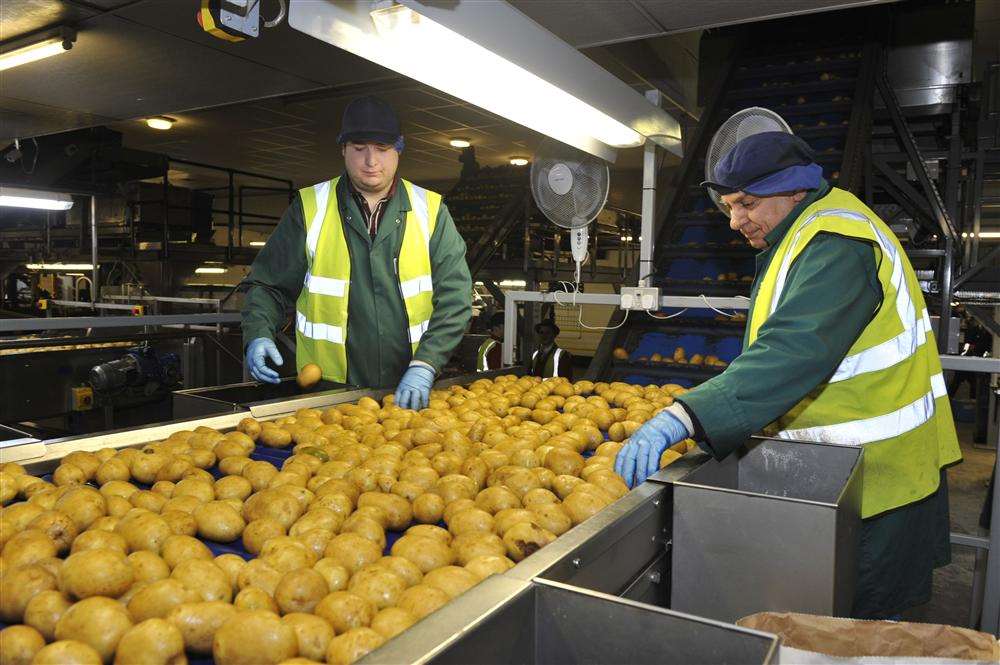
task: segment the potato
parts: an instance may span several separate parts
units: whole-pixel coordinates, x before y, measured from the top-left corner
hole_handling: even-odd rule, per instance
[[[181,535],[172,535],[165,540],[161,549],[161,556],[168,566],[172,569],[185,560],[192,559],[213,560],[213,554],[205,544],[193,537]]]
[[[422,583],[404,590],[396,606],[409,612],[419,620],[435,611],[449,602],[451,598],[443,590]]]
[[[124,538],[118,534],[109,531],[97,530],[88,530],[76,537],[72,542],[71,553],[75,553],[87,550],[100,549],[106,549],[119,552],[125,557],[128,553],[128,546]]]
[[[409,502],[400,496],[378,492],[364,492],[358,499],[358,507],[374,506],[383,509],[387,516],[386,528],[400,530],[407,528],[414,516]]]
[[[82,599],[94,596],[103,596],[115,598],[125,593],[134,582],[134,573],[124,554],[119,551],[104,549],[92,549],[70,555],[61,567],[59,575],[59,588],[71,598]]]
[[[247,522],[266,517],[274,519],[280,523],[287,529],[296,521],[303,512],[301,504],[291,495],[276,489],[268,489],[256,493],[247,499],[243,508],[243,517]]]
[[[231,584],[228,575],[218,567],[210,560],[189,559],[180,563],[171,571],[171,578],[181,582],[184,586],[198,595],[202,601],[211,601],[218,600],[229,602],[233,597]]]
[[[23,611],[23,623],[36,629],[49,642],[55,639],[55,626],[61,616],[73,603],[59,591],[51,589],[36,593],[28,602]]]
[[[453,514],[448,522],[449,531],[454,536],[460,535],[465,533],[480,532],[492,532],[494,524],[493,516],[488,512],[475,508],[469,508]]]
[[[407,559],[413,563],[425,574],[431,570],[452,563],[454,556],[447,544],[437,539],[411,535],[405,535],[395,542],[390,552],[393,556],[397,556]]]
[[[558,503],[559,499],[554,493],[547,489],[541,488],[537,488],[526,493],[523,498],[522,502],[525,508],[529,508],[534,505],[552,503]]]
[[[474,557],[465,564],[465,569],[474,574],[480,580],[495,574],[500,574],[511,568],[516,564],[505,556],[495,556],[487,555]]]
[[[192,537],[197,534],[197,523],[194,517],[191,513],[174,510],[168,510],[162,512],[160,516],[168,526],[172,534],[177,535]]]
[[[290,613],[282,617],[282,622],[292,628],[296,637],[299,657],[319,662],[325,661],[325,656],[329,643],[334,638],[334,630],[326,621],[314,615],[302,613]]]
[[[31,529],[37,529],[47,534],[56,545],[59,552],[66,552],[78,534],[78,530],[74,521],[64,512],[57,510],[49,510],[38,514],[27,526]]]
[[[595,514],[611,503],[610,498],[599,496],[596,492],[588,491],[572,491],[564,500],[562,504],[563,508],[572,520],[574,525],[581,523]]]
[[[134,583],[149,583],[169,577],[170,573],[170,568],[166,563],[158,554],[148,551],[138,551],[128,555],[127,560],[133,572],[134,578]]]
[[[266,591],[257,587],[247,587],[239,592],[236,596],[233,602],[234,607],[241,611],[256,610],[263,610],[276,614],[280,614],[280,609],[277,603],[271,595]]]
[[[186,662],[185,645],[180,630],[162,618],[152,618],[137,624],[127,631],[119,641],[114,660],[115,665],[129,665],[140,662],[152,665],[179,665]]]
[[[342,590],[346,589],[351,575],[349,571],[334,559],[328,558],[322,558],[315,563],[312,569],[321,574],[324,579],[330,592]]]
[[[552,533],[558,537],[570,529],[574,523],[562,504],[557,503],[533,504],[530,509],[533,514],[533,522],[540,527]]]
[[[349,665],[382,645],[385,640],[381,634],[369,628],[357,628],[335,637],[331,640],[326,653],[326,662],[331,665]]]
[[[20,502],[3,509],[0,514],[0,546],[6,543],[14,534],[18,534],[25,529],[30,522],[46,510],[32,502]]]
[[[2,551],[2,555],[6,566],[10,569],[32,564],[40,560],[56,556],[58,552],[58,546],[46,533],[37,529],[26,529],[15,534],[8,539]]]
[[[147,550],[158,554],[164,541],[169,537],[174,534],[167,522],[157,515],[152,513],[145,513],[128,520],[123,518],[116,528],[116,532],[123,536],[128,544],[131,551]]]
[[[443,520],[446,524],[450,522],[453,516],[458,513],[465,510],[476,507],[474,500],[464,498],[452,501],[446,505],[443,515]]]
[[[273,594],[283,574],[261,559],[253,559],[245,564],[238,574],[237,587],[241,590],[251,587],[256,587],[265,591],[269,594]]]
[[[414,499],[412,505],[412,512],[415,519],[424,524],[435,524],[441,520],[445,506],[445,502],[443,498],[436,494],[428,493],[424,493]]]
[[[406,610],[398,607],[387,607],[376,614],[371,624],[371,628],[380,634],[384,639],[388,640],[403,632],[415,623],[417,619],[413,614]]]
[[[214,663],[218,665],[260,665],[277,663],[296,656],[298,648],[296,635],[292,627],[280,620],[276,615],[266,611],[255,610],[240,612],[227,619],[218,629],[215,634],[212,651]]]
[[[310,568],[301,568],[286,573],[279,582],[275,590],[274,599],[283,614],[298,612],[311,613],[318,602],[324,598],[329,592],[325,579],[320,573]]]
[[[240,537],[246,525],[243,518],[238,511],[223,501],[211,501],[195,509],[193,515],[198,525],[198,532],[201,537],[217,542],[231,542]]]
[[[269,427],[265,427],[261,430],[258,441],[264,445],[269,447],[280,448],[288,448],[292,443],[292,437],[290,432],[278,427],[273,426]]]
[[[249,480],[244,477],[235,475],[228,475],[216,481],[214,485],[214,491],[216,499],[224,499],[233,498],[243,501],[253,492],[253,488]]]
[[[237,475],[241,474],[244,468],[252,462],[248,457],[242,456],[230,456],[223,458],[219,458],[218,465],[219,471],[227,475]]]
[[[121,638],[133,625],[127,609],[120,603],[107,597],[95,596],[79,601],[66,610],[56,625],[55,636],[58,640],[75,640],[87,644],[97,651],[103,661],[110,663]]]
[[[237,431],[244,433],[254,441],[258,439],[262,428],[259,422],[252,418],[244,418],[237,424]]]
[[[238,555],[230,553],[226,553],[214,557],[213,561],[217,567],[221,569],[227,576],[233,589],[234,593],[238,590],[238,577],[240,572],[247,563],[245,559]]]
[[[0,661],[7,665],[29,665],[34,657],[45,645],[45,639],[37,630],[25,625],[14,625],[0,630]]]
[[[81,469],[73,464],[61,463],[55,470],[53,474],[53,483],[57,486],[66,486],[82,484],[87,481],[86,473]]]
[[[563,475],[578,476],[582,470],[584,465],[584,458],[577,452],[572,450],[561,448],[554,448],[545,455],[544,466],[550,470],[558,476]]]
[[[522,522],[515,525],[508,530],[503,539],[510,559],[520,561],[551,542],[557,537],[552,533],[531,523]]]
[[[163,506],[169,498],[160,493],[154,491],[144,490],[140,490],[130,495],[129,500],[132,506],[139,508],[143,508],[152,512],[157,513],[161,511]]]
[[[260,559],[264,561],[280,572],[285,573],[301,568],[308,568],[315,564],[318,558],[314,552],[302,542],[288,536],[281,536],[272,539],[265,544],[261,551]]]
[[[381,557],[382,551],[377,544],[362,536],[352,533],[346,533],[335,536],[329,543],[325,552],[325,557],[333,559],[349,571],[352,575],[366,565],[373,563]]]
[[[457,597],[479,582],[479,578],[471,572],[457,566],[445,566],[425,574],[423,584],[432,587],[439,589],[447,594],[451,598]]]
[[[179,580],[167,578],[148,584],[131,597],[127,604],[128,610],[134,621],[138,622],[153,618],[164,618],[176,607],[182,604],[196,602],[201,599],[198,594],[184,586]]]
[[[495,515],[498,511],[509,508],[520,508],[522,504],[520,499],[510,490],[506,487],[502,486],[495,486],[484,489],[478,493],[475,500],[477,507],[491,514]]]
[[[340,530],[344,523],[344,518],[339,514],[330,508],[320,507],[311,508],[296,521],[289,530],[289,535],[296,536],[307,531],[319,528],[330,531],[335,534]]]
[[[260,519],[253,520],[247,524],[242,534],[242,542],[245,549],[251,554],[255,555],[259,554],[266,542],[272,538],[285,535],[285,528],[281,523],[274,519],[265,517]]]
[[[401,594],[407,587],[407,582],[388,567],[375,564],[365,567],[353,575],[348,586],[348,591],[357,595],[369,601],[379,610],[395,605]]]
[[[370,624],[375,614],[375,606],[371,601],[356,594],[346,591],[335,591],[326,596],[315,606],[314,613],[328,622],[338,634],[342,633],[353,628],[366,627]]]
[[[82,642],[74,640],[61,640],[52,643],[39,650],[32,661],[32,665],[98,665],[102,663],[101,655],[91,646]]]
[[[558,475],[553,482],[553,490],[563,501],[575,487],[585,482],[581,479],[570,475]]]
[[[155,482],[157,472],[171,460],[171,456],[144,449],[140,454],[132,458],[130,465],[130,473],[131,477],[140,483],[149,485]]]
[[[188,494],[189,495],[174,496],[165,502],[160,510],[161,516],[167,512],[174,511],[188,513],[193,513],[195,509],[204,503],[202,500],[195,496]]]
[[[168,614],[166,620],[176,627],[181,633],[187,650],[197,654],[208,654],[212,652],[212,646],[215,634],[221,625],[237,613],[236,607],[221,601],[186,603],[173,608]]]
[[[214,482],[212,482],[198,478],[185,478],[176,484],[173,493],[172,498],[187,496],[191,496],[203,503],[209,502],[215,500],[215,489]]]

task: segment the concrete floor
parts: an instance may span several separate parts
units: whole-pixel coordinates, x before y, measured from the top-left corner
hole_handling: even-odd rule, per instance
[[[978,535],[980,514],[986,494],[991,471],[995,462],[994,451],[973,447],[972,442],[972,423],[958,423],[958,433],[964,460],[948,470],[950,501],[951,531]],[[952,546],[952,563],[935,571],[932,600],[924,605],[913,608],[904,614],[905,620],[969,627],[969,612],[975,550],[966,547]]]

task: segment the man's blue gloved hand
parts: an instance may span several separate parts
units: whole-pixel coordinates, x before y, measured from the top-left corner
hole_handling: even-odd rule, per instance
[[[394,398],[394,403],[402,408],[418,410],[428,407],[429,397],[435,374],[431,368],[423,365],[411,365],[403,375],[398,385]]]
[[[261,337],[253,340],[247,345],[246,361],[251,377],[255,380],[275,384],[280,382],[278,373],[273,369],[267,366],[265,359],[269,358],[275,365],[280,367],[284,362],[274,342],[270,338]]]
[[[665,409],[641,426],[630,438],[628,442],[617,454],[614,470],[623,478],[631,489],[641,483],[649,476],[658,471],[660,457],[667,448],[689,436],[686,426],[676,417]]]

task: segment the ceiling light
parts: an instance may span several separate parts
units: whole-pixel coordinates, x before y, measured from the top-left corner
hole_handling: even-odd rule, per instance
[[[459,148],[466,148],[471,146],[471,142],[469,140],[461,138],[452,138],[449,142],[452,147]]]
[[[387,7],[385,2],[297,2],[289,6],[289,25],[295,29],[552,138],[613,162],[618,148],[642,145],[645,136],[680,156],[680,126],[675,119],[624,82],[505,2],[466,2],[436,3],[425,0],[405,0]]]
[[[528,159],[524,157],[519,157],[515,156],[510,158],[509,163],[514,166],[524,166],[528,164]]]
[[[250,241],[248,246],[255,247],[263,247],[266,245],[266,241]]]
[[[1000,238],[1000,231],[981,231],[977,234],[971,234],[967,232],[963,232],[962,235],[963,238],[973,237],[986,238],[988,239],[993,238]]]
[[[526,280],[503,280],[498,283],[499,287],[503,287],[514,288],[512,287],[522,288],[526,286]]]
[[[159,130],[170,130],[175,122],[176,124],[176,119],[165,116],[154,116],[146,119],[146,124],[151,128]]]
[[[228,268],[220,266],[203,266],[197,268],[194,272],[197,274],[223,274],[227,272]]]
[[[9,187],[0,185],[0,206],[26,208],[42,210],[62,211],[69,210],[73,205],[73,201],[70,195],[63,193],[55,193],[16,187]]]
[[[71,49],[76,38],[76,31],[69,28],[58,28],[57,34],[13,48],[0,54],[0,72],[14,67],[36,61],[59,54]]]
[[[26,264],[26,268],[30,270],[55,271],[90,271],[94,269],[93,264],[75,263],[34,263],[32,264]]]

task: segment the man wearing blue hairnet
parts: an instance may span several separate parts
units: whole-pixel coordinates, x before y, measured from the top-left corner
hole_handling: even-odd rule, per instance
[[[659,457],[668,446],[690,436],[706,451],[721,460],[758,432],[784,439],[863,447],[859,567],[853,615],[862,618],[892,617],[929,599],[933,569],[950,561],[946,466],[962,459],[927,310],[915,273],[893,232],[853,194],[829,185],[806,142],[791,134],[774,130],[742,138],[716,165],[713,179],[702,184],[716,191],[730,216],[730,226],[758,251],[743,351],[723,373],[689,391],[639,429],[616,458],[616,469],[633,486],[658,469]]]

